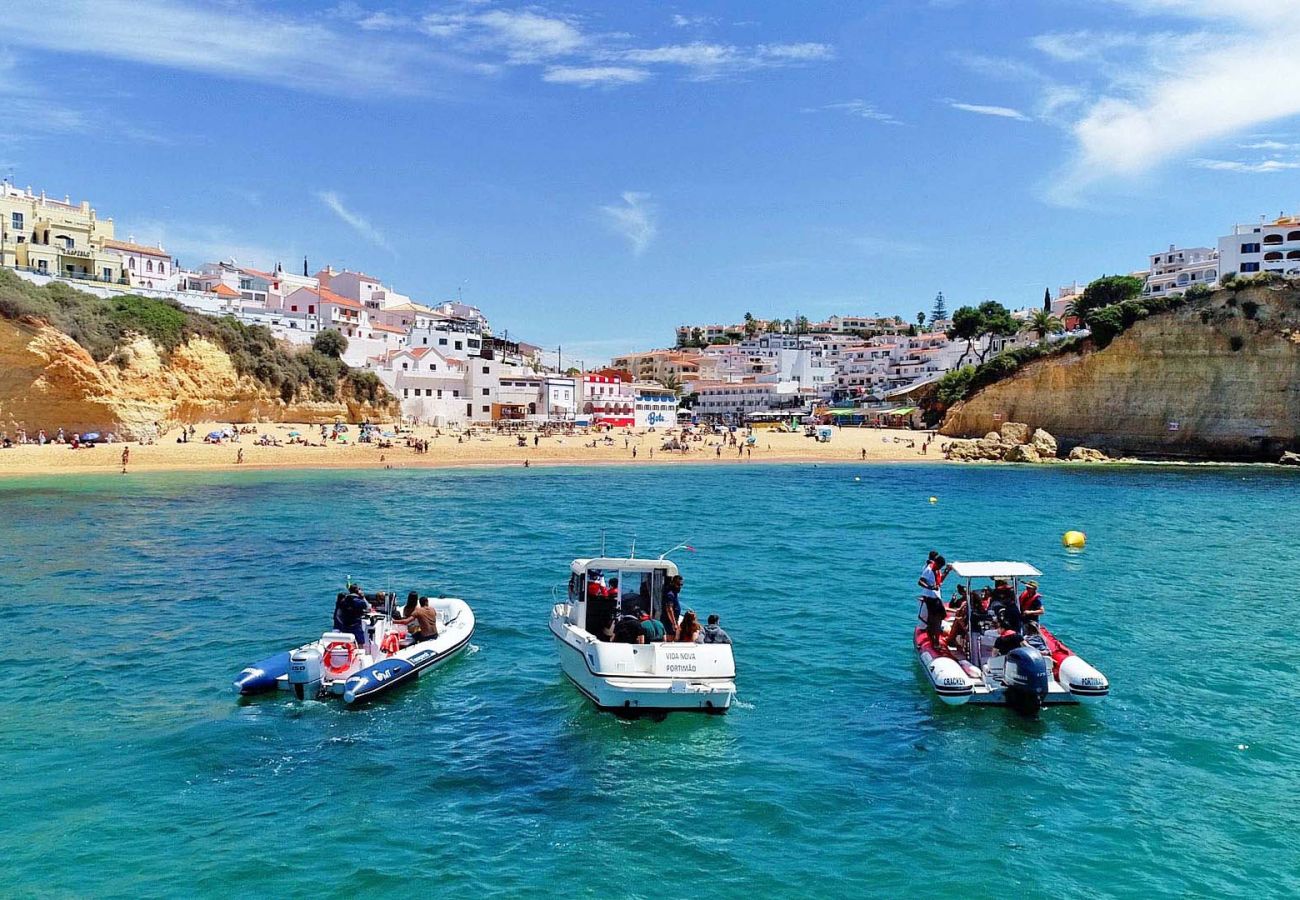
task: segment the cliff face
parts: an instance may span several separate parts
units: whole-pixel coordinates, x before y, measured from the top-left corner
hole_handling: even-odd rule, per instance
[[[36,429],[78,431],[113,431],[130,436],[151,431],[155,422],[171,428],[180,423],[209,421],[224,422],[285,421],[302,423],[331,422],[336,418],[384,417],[384,411],[349,403],[297,403],[287,406],[270,388],[249,377],[239,376],[228,354],[218,345],[200,338],[191,339],[164,359],[150,340],[137,337],[118,352],[115,359],[98,364],[80,345],[57,329],[37,323],[0,319],[0,432],[9,433],[20,427],[35,435]]]
[[[948,436],[980,437],[1007,421],[1025,422],[1053,433],[1066,450],[1081,444],[1117,454],[1276,461],[1283,450],[1296,450],[1300,441],[1300,291],[1287,287],[1255,287],[1234,294],[1225,290],[1194,304],[1140,321],[1105,348],[1036,361],[956,405],[946,415],[940,432]]]

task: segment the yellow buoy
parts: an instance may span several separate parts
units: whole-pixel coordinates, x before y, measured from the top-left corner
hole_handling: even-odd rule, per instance
[[[932,504],[934,504],[938,502],[938,498],[934,496],[930,496],[928,501]]]
[[[1062,537],[1062,542],[1064,546],[1074,549],[1080,549],[1084,547],[1086,543],[1086,536],[1082,531],[1072,530],[1066,532]]]

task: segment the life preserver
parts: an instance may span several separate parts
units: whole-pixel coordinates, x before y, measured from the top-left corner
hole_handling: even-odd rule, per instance
[[[335,675],[345,672],[351,667],[355,656],[355,647],[352,643],[341,641],[335,641],[327,645],[322,656],[322,664],[326,671]],[[335,649],[345,649],[347,653],[347,658],[343,665],[337,668],[331,665],[332,654]]]
[[[401,649],[401,642],[399,636],[395,633],[389,633],[384,639],[381,645],[381,650],[386,654],[390,656],[394,655]]]

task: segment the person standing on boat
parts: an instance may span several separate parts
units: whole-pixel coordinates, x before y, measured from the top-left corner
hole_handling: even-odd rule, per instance
[[[720,618],[718,614],[714,613],[709,615],[701,636],[701,643],[716,643],[731,644],[732,642],[728,634],[720,625]]]
[[[342,594],[336,602],[335,617],[335,628],[339,631],[352,634],[356,638],[358,646],[364,648],[367,641],[364,616],[371,609],[358,585],[352,584],[346,594]]]
[[[946,613],[941,594],[942,581],[950,570],[943,556],[933,551],[931,557],[927,562],[918,580],[918,585],[921,590],[921,599],[924,605],[924,614],[918,616],[925,626],[933,647],[938,648],[940,644],[941,627]]]
[[[1038,584],[1034,581],[1027,581],[1025,589],[1018,597],[1019,610],[1023,619],[1037,625],[1044,611],[1041,595],[1038,590]]]
[[[675,642],[681,613],[679,597],[683,581],[679,574],[668,579],[664,589],[660,618],[666,633],[666,640]]]

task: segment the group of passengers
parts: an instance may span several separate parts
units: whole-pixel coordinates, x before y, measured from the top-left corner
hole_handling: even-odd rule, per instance
[[[356,583],[349,585],[347,591],[337,594],[333,618],[334,631],[353,635],[359,647],[364,647],[368,641],[367,616],[385,613],[391,595],[380,593],[366,595]],[[431,640],[438,636],[437,612],[430,604],[430,598],[411,590],[401,613],[393,617],[393,624],[405,626],[414,643]]]
[[[684,581],[681,575],[671,576],[665,581],[658,619],[652,615],[648,581],[643,581],[640,593],[623,596],[622,615],[619,609],[619,580],[611,577],[606,584],[594,574],[589,573],[586,588],[588,630],[600,640],[624,643],[731,643],[730,637],[720,624],[720,616],[715,613],[708,616],[707,624],[702,626],[694,610],[681,608],[680,595]]]
[[[971,633],[998,632],[993,647],[995,655],[1004,654],[1024,644],[1026,633],[1035,634],[1044,611],[1043,601],[1036,581],[1026,581],[1023,591],[1017,596],[1009,578],[995,578],[993,586],[970,591],[966,585],[958,585],[953,598],[946,606],[942,599],[942,583],[952,568],[937,551],[931,551],[918,581],[924,606],[920,616],[932,647],[969,655]],[[950,616],[952,620],[949,632],[945,636],[942,631],[943,622]]]

